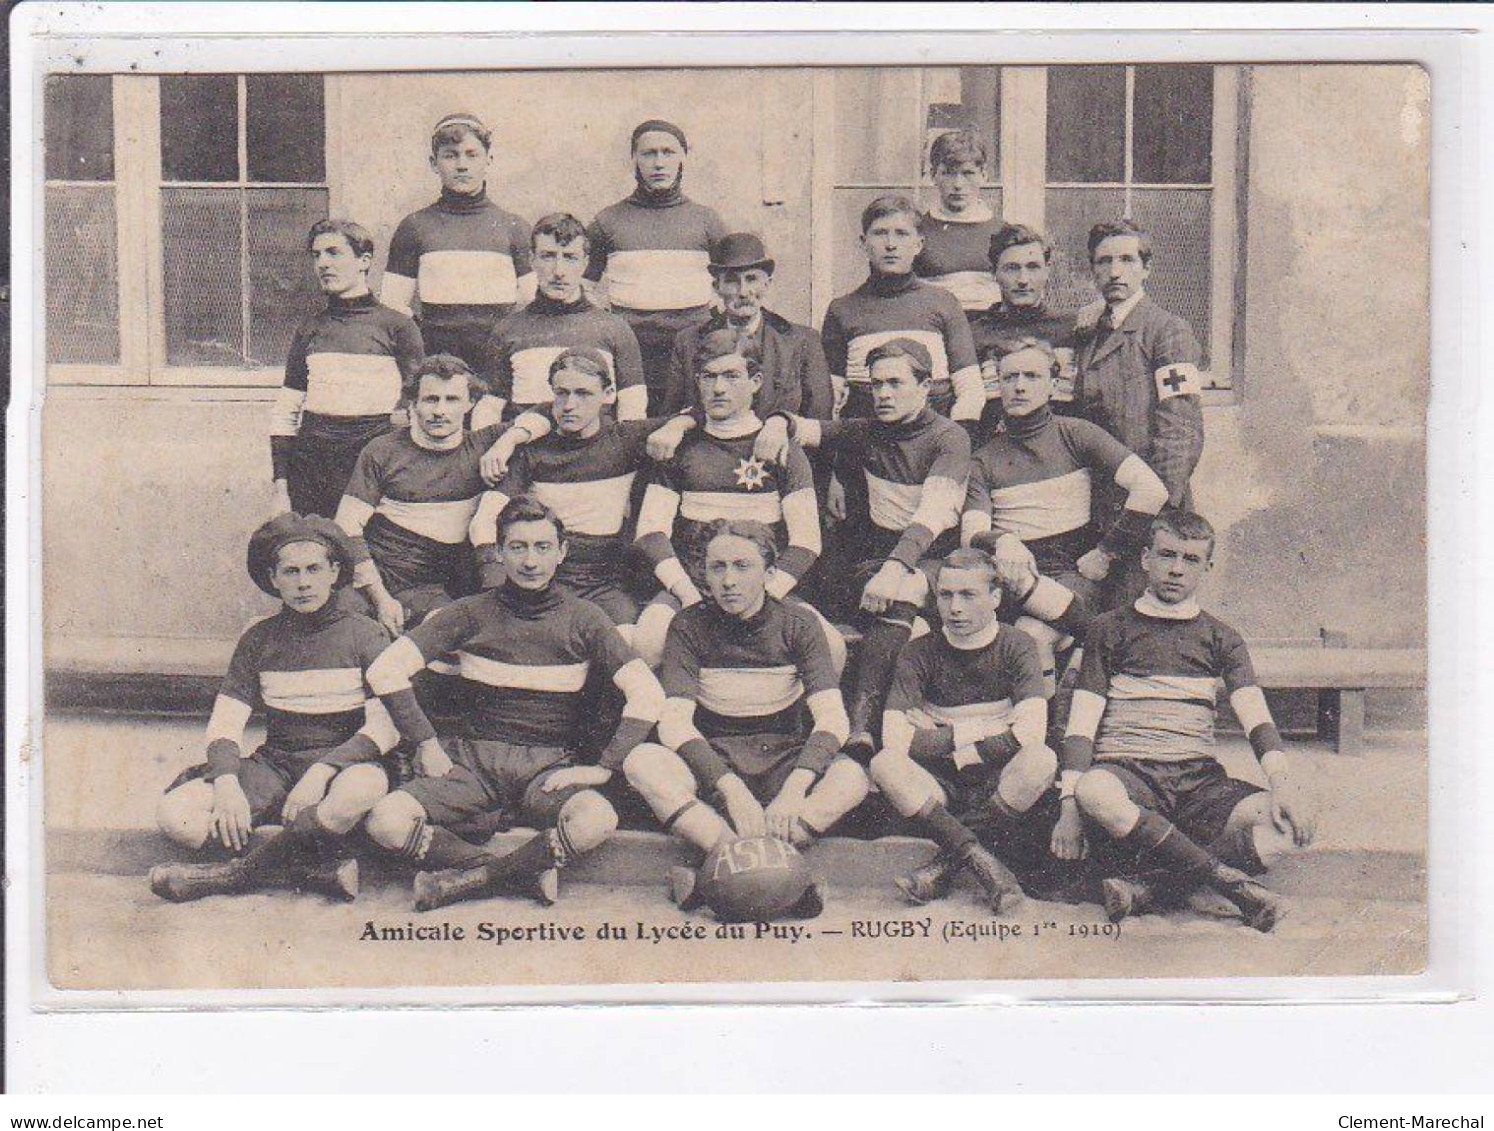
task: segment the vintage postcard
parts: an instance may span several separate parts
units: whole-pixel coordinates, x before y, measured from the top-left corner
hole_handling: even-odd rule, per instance
[[[1055,982],[1412,975],[1428,967],[1426,415],[1430,381],[1430,72],[1407,62],[1043,61],[976,38],[947,63],[777,66],[373,67],[353,52],[336,72],[249,48],[233,66],[49,64],[38,75],[38,317],[43,715],[33,741],[43,785],[45,979],[58,991],[362,991],[466,991],[477,1001],[524,988],[751,984]]]

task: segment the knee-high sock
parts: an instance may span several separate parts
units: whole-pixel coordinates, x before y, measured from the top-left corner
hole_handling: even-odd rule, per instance
[[[446,829],[418,821],[402,853],[429,871],[472,867],[497,859],[492,854],[472,844]]]
[[[243,857],[243,870],[246,881],[255,884],[265,884],[285,879],[287,871],[315,862],[322,844],[342,839],[322,826],[317,818],[315,806],[308,806],[299,812],[294,821],[279,832],[251,848]]]
[[[977,842],[975,833],[950,813],[942,803],[932,799],[921,807],[916,815],[940,846],[958,858],[962,851]]]
[[[909,624],[878,619],[869,626],[862,638],[849,709],[850,733],[879,733],[881,709],[890,685],[900,650],[912,634]]]
[[[517,849],[501,858],[490,857],[482,863],[487,873],[489,888],[500,888],[536,875],[565,863],[568,855],[558,830],[550,829],[536,834]]]
[[[1122,839],[1121,843],[1133,852],[1138,870],[1145,874],[1159,871],[1166,879],[1182,883],[1207,882],[1219,863],[1216,858],[1185,835],[1166,819],[1154,812],[1142,808],[1141,816],[1133,830]]]

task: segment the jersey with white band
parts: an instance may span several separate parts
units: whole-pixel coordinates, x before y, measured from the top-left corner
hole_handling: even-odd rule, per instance
[[[984,309],[1001,300],[1001,292],[990,266],[989,253],[991,238],[1003,223],[998,217],[988,216],[975,220],[959,220],[947,215],[930,213],[921,216],[918,227],[924,241],[924,248],[914,262],[914,272],[925,281],[950,291],[967,312]]]
[[[949,381],[957,374],[978,367],[968,321],[959,303],[948,290],[926,284],[910,273],[905,275],[873,275],[856,290],[832,300],[823,319],[822,338],[830,371],[858,384],[868,381],[866,358],[875,347],[895,338],[910,338],[927,348],[932,362],[932,380],[941,383]]]
[[[651,314],[702,308],[713,302],[714,292],[708,266],[711,246],[729,233],[715,210],[680,196],[660,205],[640,203],[637,193],[600,211],[588,230],[591,251],[587,277],[605,282],[610,303],[632,323]]]

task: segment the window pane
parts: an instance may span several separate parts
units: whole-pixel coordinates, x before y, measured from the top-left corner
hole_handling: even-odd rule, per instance
[[[1210,65],[1144,65],[1135,67],[1133,134],[1133,180],[1142,184],[1210,183],[1213,98],[1213,69]]]
[[[328,215],[328,195],[325,189],[253,189],[247,190],[250,287],[250,355],[253,365],[283,366],[293,333],[302,320],[319,304],[318,292],[305,248],[306,235],[311,226]]]
[[[835,83],[836,93],[835,183],[841,184],[912,185],[917,182],[920,164],[920,145],[918,110],[920,94],[919,71],[914,68],[856,68],[836,71]]]
[[[1121,66],[1061,66],[1047,68],[1047,182],[1052,183],[1120,182],[1124,179],[1125,105],[1125,68]]]
[[[1147,290],[1161,305],[1190,321],[1204,350],[1206,366],[1209,362],[1211,303],[1211,190],[1163,190],[1134,190],[1132,197],[1133,218],[1152,233],[1154,254],[1152,273],[1146,284]]]
[[[168,365],[240,366],[244,365],[240,227],[240,190],[230,189],[162,189],[162,231],[164,278],[164,311]]]
[[[112,78],[106,75],[48,76],[45,85],[44,127],[46,177],[50,180],[109,181],[113,179],[113,139]]]
[[[234,181],[238,179],[237,77],[230,75],[177,75],[160,78],[162,173],[164,181]]]
[[[1121,218],[1124,207],[1124,192],[1120,189],[1063,188],[1047,190],[1045,209],[1047,234],[1054,248],[1049,304],[1061,309],[1076,309],[1100,299],[1092,284],[1088,266],[1087,239],[1090,228],[1099,221]]]
[[[318,75],[292,75],[247,75],[246,133],[248,164],[248,180],[258,182],[320,182],[324,180],[325,126],[322,77]]]
[[[996,183],[999,179],[1000,70],[996,67],[961,67],[957,68],[925,68],[924,73],[924,95],[926,102],[926,130],[923,168],[926,179],[933,173],[927,155],[935,139],[943,133],[958,129],[973,129],[984,143],[987,151],[986,183]]]
[[[112,187],[50,186],[45,191],[46,328],[47,360],[52,363],[113,364],[119,362],[117,248],[114,191]]]

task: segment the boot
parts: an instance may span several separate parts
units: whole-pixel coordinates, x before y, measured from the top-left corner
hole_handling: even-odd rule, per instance
[[[203,863],[170,863],[154,866],[148,876],[151,891],[160,897],[175,902],[184,902],[219,894],[234,894],[246,890],[248,877],[242,858],[223,862]]]
[[[895,878],[895,885],[912,904],[924,905],[947,896],[952,888],[954,879],[959,870],[959,865],[950,853],[941,851],[926,863],[904,876]]]
[[[1285,908],[1279,897],[1241,871],[1220,863],[1214,866],[1208,878],[1209,885],[1237,907],[1248,925],[1258,931],[1268,934],[1285,914]]]
[[[672,866],[668,876],[668,893],[670,901],[682,911],[692,911],[704,904],[698,893],[698,870],[682,866]]]
[[[1151,885],[1139,879],[1112,877],[1102,880],[1102,897],[1106,915],[1110,922],[1117,923],[1128,917],[1149,912],[1154,908],[1154,891]]]
[[[538,903],[546,907],[553,906],[559,899],[559,879],[560,871],[558,867],[551,867],[537,874],[533,879],[531,893]]]
[[[296,887],[303,891],[324,894],[336,900],[345,902],[355,900],[359,893],[360,883],[360,866],[356,857],[350,857],[340,860],[331,860],[310,865],[303,870]]]
[[[488,869],[485,864],[466,868],[416,872],[413,882],[414,909],[421,912],[433,910],[454,903],[475,898],[489,893],[492,887]]]
[[[972,841],[960,853],[958,859],[960,865],[969,870],[985,893],[993,914],[1001,914],[1003,910],[1009,910],[1023,900],[1024,894],[1013,873],[985,848]]]

